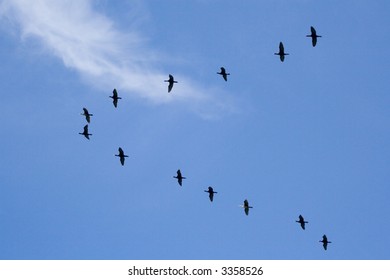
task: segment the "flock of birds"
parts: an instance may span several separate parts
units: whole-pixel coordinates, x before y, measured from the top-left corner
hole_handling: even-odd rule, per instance
[[[82,132],[78,133],[89,140],[91,135],[88,129],[88,125],[90,122],[90,118],[94,114],[90,114],[86,108],[83,108],[83,112],[81,115],[85,116],[87,123],[84,127]],[[281,62],[283,62],[286,55],[290,55],[287,53],[285,53],[283,42],[279,42],[279,52],[274,54],[279,56]],[[317,38],[322,37],[319,35],[317,35],[315,28],[311,26],[311,34],[305,37],[311,37],[312,41],[312,46],[315,47],[317,43]],[[171,92],[175,83],[178,83],[170,73],[168,80],[163,81],[168,83],[168,93]],[[118,149],[118,154],[114,155],[120,158],[119,159],[122,166],[124,165],[125,159],[129,155],[125,155],[123,150],[120,146]],[[116,89],[113,89],[113,95],[108,97],[112,98],[114,107],[117,108],[118,102],[120,98]],[[183,183],[183,179],[187,179],[182,174],[179,168],[176,173],[178,173],[173,178],[177,179],[178,183],[181,187]],[[249,215],[249,209],[253,208],[253,206],[250,206],[248,201],[246,198],[243,205],[239,205],[243,208],[246,215]],[[227,81],[227,77],[231,73],[227,73],[225,67],[220,67],[220,72],[217,72],[217,74],[221,75],[224,80]],[[215,192],[213,188],[209,185],[208,190],[203,191],[208,193],[210,201],[213,202]],[[319,242],[323,243],[323,247],[326,251],[328,244],[333,242],[329,241],[328,240],[327,236],[324,234],[322,238]],[[299,215],[299,219],[295,222],[299,223],[302,229],[305,230],[305,226],[307,222],[302,215]]]

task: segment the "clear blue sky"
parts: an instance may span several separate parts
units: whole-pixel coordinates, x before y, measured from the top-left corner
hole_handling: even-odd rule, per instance
[[[390,110],[389,1],[314,1],[308,0],[286,1],[204,1],[170,1],[2,0],[0,4],[0,80],[2,96],[0,104],[0,259],[390,259],[390,254],[390,164]],[[93,114],[89,128],[92,135],[89,141],[79,134],[86,123],[81,113],[84,106]],[[281,40],[288,55],[283,63],[274,55]],[[321,37],[314,49],[308,37],[312,25]],[[168,95],[165,81],[170,73],[179,81]],[[129,155],[123,167],[115,155],[119,146]],[[122,98],[115,109],[109,97],[115,87]],[[179,167],[186,178],[181,188],[173,178]],[[247,217],[239,206],[245,199],[254,207]],[[300,213],[309,221],[304,232],[295,221]],[[204,191],[209,185],[218,192],[212,204]],[[231,73],[226,83],[217,73],[222,65]],[[324,233],[332,241],[326,252],[319,241]]]

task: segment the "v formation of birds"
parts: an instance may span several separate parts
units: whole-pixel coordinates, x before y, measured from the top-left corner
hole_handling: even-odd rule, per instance
[[[81,115],[85,116],[87,123],[84,127],[82,132],[78,133],[89,140],[91,135],[88,129],[88,124],[90,123],[92,114],[90,114],[86,108],[83,108],[83,112]],[[284,62],[285,56],[290,54],[285,52],[283,42],[279,42],[279,52],[273,54],[279,56],[281,62]],[[315,28],[311,26],[311,34],[305,37],[311,37],[312,42],[312,46],[315,47],[317,43],[317,38],[323,37],[317,34]],[[168,80],[163,81],[168,83],[168,94],[172,91],[174,84],[179,82],[174,79],[173,75],[169,74]],[[121,147],[119,147],[118,152],[115,156],[119,157],[120,163],[123,167],[125,163],[125,158],[129,156],[126,155]],[[123,98],[118,96],[118,91],[114,88],[113,91],[112,96],[109,96],[112,100],[114,107],[117,108],[118,104],[118,100]],[[175,176],[172,177],[176,179],[180,187],[183,185],[183,180],[187,178],[182,175],[180,168],[178,169]],[[218,194],[210,185],[207,190],[203,192],[207,192],[211,203],[214,199],[214,194]],[[239,205],[244,208],[244,212],[248,217],[249,213],[249,209],[253,208],[253,206],[250,206],[248,201],[246,198],[243,205]],[[302,229],[305,230],[307,222],[302,215],[299,215],[298,220],[295,222],[299,223]],[[220,72],[217,72],[217,74],[221,75],[224,80],[227,81],[227,76],[231,75],[228,73],[224,67],[220,67]],[[323,243],[323,247],[326,251],[328,244],[332,242],[327,240],[327,236],[324,234],[322,238],[319,242]]]

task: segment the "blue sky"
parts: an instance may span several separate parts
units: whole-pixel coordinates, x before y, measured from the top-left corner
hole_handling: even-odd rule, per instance
[[[0,105],[1,166],[0,171],[0,259],[390,259],[389,155],[390,88],[388,79],[390,34],[385,28],[390,25],[388,1],[219,1],[156,1],[61,0],[53,1],[1,0],[0,4],[1,26],[0,47],[2,98]],[[93,114],[89,128],[92,134],[90,142],[79,134],[86,123],[81,113],[84,106]],[[281,40],[288,55],[282,64],[274,54]],[[321,37],[314,49],[308,37],[312,25]],[[170,73],[179,81],[168,95],[165,81]],[[115,109],[109,97],[115,87],[122,98]],[[179,167],[186,178],[181,188],[173,178]],[[120,146],[128,156],[123,167],[115,155]],[[239,206],[245,199],[254,207],[247,217]],[[231,73],[226,83],[217,73],[222,65]],[[296,222],[300,213],[309,221],[304,232]],[[332,243],[325,252],[319,241],[324,233]],[[212,204],[204,191],[209,185],[217,192]]]

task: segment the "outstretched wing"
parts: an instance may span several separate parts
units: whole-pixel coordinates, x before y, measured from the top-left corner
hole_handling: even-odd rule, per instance
[[[317,37],[316,36],[316,31],[314,27],[312,25],[311,28],[311,36]]]
[[[173,87],[174,82],[173,84],[173,82],[169,81],[168,88],[168,93],[171,92],[171,91]]]
[[[284,47],[282,42],[280,42],[279,46],[279,50],[280,54],[284,53]]]
[[[222,75],[224,80],[227,81],[227,74],[225,73]]]

